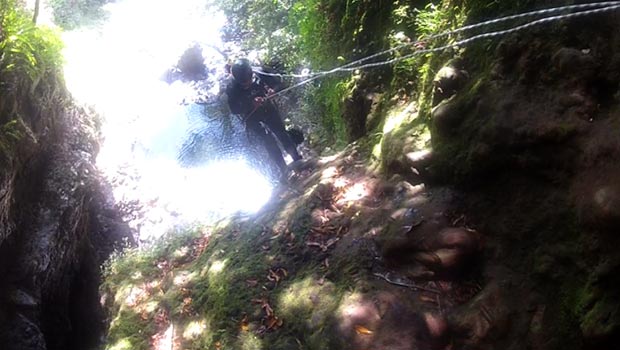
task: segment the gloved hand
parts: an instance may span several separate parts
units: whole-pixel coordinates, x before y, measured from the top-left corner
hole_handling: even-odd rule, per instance
[[[265,102],[265,98],[263,97],[255,97],[254,100],[254,107],[255,109],[261,106]]]

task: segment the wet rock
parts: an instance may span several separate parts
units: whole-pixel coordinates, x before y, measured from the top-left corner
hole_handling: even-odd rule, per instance
[[[346,127],[348,138],[350,142],[354,141],[362,137],[366,134],[366,125],[368,117],[370,113],[373,102],[372,95],[367,93],[362,89],[356,88],[351,95],[346,98],[344,103],[343,118]]]
[[[545,343],[549,340],[545,337],[544,326],[544,318],[546,310],[546,306],[542,305],[538,305],[534,310],[529,326],[529,334],[528,341],[533,349],[543,349],[547,348]]]
[[[555,69],[563,76],[571,77],[569,78],[574,81],[583,80],[592,80],[596,75],[596,62],[593,57],[589,52],[580,50],[573,48],[561,48],[552,56],[552,62]]]
[[[105,192],[93,164],[97,148],[88,117],[80,109],[67,109],[55,116],[43,115],[36,117],[42,120],[54,119],[55,125],[33,129],[31,137],[41,148],[15,155],[21,159],[11,166],[18,168],[0,168],[0,178],[13,172],[20,174],[13,182],[0,182],[0,196],[5,193],[12,215],[8,221],[20,234],[0,241],[0,278],[3,282],[0,292],[0,349],[81,349],[94,348],[104,331],[104,317],[99,301],[100,267],[114,249],[122,244],[123,237],[131,241],[128,227],[122,234],[123,220],[113,207],[110,193]]]
[[[498,283],[491,283],[470,302],[460,307],[457,311],[450,315],[449,320],[450,327],[457,333],[465,337],[462,342],[477,349],[484,347],[481,345],[493,338],[500,338],[507,333],[511,325],[511,314],[506,302],[504,292],[504,288],[500,287]]]
[[[182,54],[177,63],[176,66],[170,68],[161,75],[160,80],[164,81],[169,84],[170,84],[177,80],[186,81],[196,81],[205,79],[208,73],[207,68],[204,62],[204,58],[202,54],[202,49],[199,45],[195,45],[190,47]]]
[[[418,151],[406,153],[405,155],[405,159],[418,175],[427,176],[428,172],[427,168],[429,167],[432,161],[433,157],[433,153],[432,149],[424,149]]]
[[[183,77],[188,80],[197,80],[204,79],[206,74],[206,67],[204,63],[204,58],[202,54],[202,48],[198,45],[194,45],[186,50],[180,58],[177,66]]]
[[[424,316],[425,323],[428,329],[430,336],[434,338],[441,338],[445,336],[448,330],[448,326],[447,321],[443,316],[435,313],[425,313]]]
[[[580,325],[580,328],[586,341],[593,344],[607,343],[615,337],[618,337],[620,330],[620,303],[616,300],[606,297],[597,301],[584,317]]]
[[[425,245],[431,249],[437,250],[442,249],[456,249],[469,256],[470,255],[480,250],[481,246],[481,242],[479,234],[477,232],[463,228],[451,227],[453,228],[446,228],[426,240]]]
[[[10,295],[10,299],[13,305],[24,307],[34,307],[38,305],[39,301],[29,293],[22,289],[15,289]]]
[[[40,328],[32,321],[23,315],[21,314],[16,314],[14,318],[11,319],[3,329],[0,329],[0,344],[4,350],[43,350],[47,349],[46,342]]]
[[[620,226],[620,184],[607,183],[593,186],[588,188],[584,195],[578,203],[580,210],[580,216],[582,221],[590,225],[608,229]]]
[[[433,270],[452,270],[460,266],[467,257],[467,255],[461,250],[453,248],[443,248],[429,252],[423,252],[415,254],[415,259]]]
[[[433,312],[427,312],[422,315],[424,327],[418,333],[419,342],[425,345],[425,348],[436,349],[446,349],[450,340],[449,335],[450,337],[449,326],[447,320],[443,315]]]
[[[424,149],[419,151],[407,153],[406,156],[413,166],[417,166],[426,164],[430,162],[432,158],[432,149]]]
[[[568,108],[569,107],[579,106],[585,104],[587,100],[583,93],[579,92],[573,92],[573,93],[561,95],[559,98],[558,102],[559,102],[561,106]]]
[[[464,116],[461,106],[457,99],[454,96],[449,99],[443,101],[432,110],[431,115],[434,128],[439,135],[446,136],[451,134],[460,124],[463,120]]]
[[[463,228],[448,228],[439,232],[434,236],[424,242],[424,246],[428,247],[427,251],[417,253],[414,257],[416,261],[424,265],[435,272],[444,273],[454,272],[465,267],[466,263],[480,250],[480,239],[476,232],[467,230]]]
[[[407,227],[409,231],[403,234],[407,237],[392,239],[386,242],[379,241],[379,244],[383,244],[382,249],[383,258],[393,267],[400,267],[403,273],[411,278],[436,278],[442,276],[456,276],[471,267],[470,263],[481,249],[482,245],[480,235],[476,232],[467,230],[463,228],[452,228],[438,229],[436,224],[429,215],[428,222],[412,228]]]

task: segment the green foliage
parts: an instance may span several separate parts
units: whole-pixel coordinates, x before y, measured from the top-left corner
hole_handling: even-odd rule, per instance
[[[326,78],[319,84],[309,86],[304,90],[301,107],[303,112],[309,119],[319,122],[322,126],[319,133],[317,143],[325,145],[334,145],[336,149],[344,147],[347,139],[345,125],[342,116],[342,108],[344,97],[349,93],[350,87],[350,81],[344,80],[337,78]]]
[[[0,127],[0,159],[11,159],[13,149],[19,140],[22,138],[23,134],[19,127],[19,121],[16,119],[14,119],[1,126]]]
[[[465,8],[458,5],[456,1],[446,0],[427,4],[423,9],[412,9],[407,5],[402,4],[396,8],[394,18],[398,27],[405,25],[404,32],[409,40],[422,41],[422,48],[430,48],[452,44],[458,39],[453,36],[428,41],[424,40],[432,35],[460,27],[464,23],[466,16]],[[432,93],[432,80],[442,66],[457,53],[449,50],[439,53],[419,55],[399,62],[395,64],[392,85],[393,90],[404,89],[408,92],[414,88],[418,97],[420,113],[424,116],[430,112]],[[401,43],[393,39],[391,44],[395,46]],[[407,16],[414,14],[412,18],[405,17],[404,12]]]
[[[3,0],[0,12],[2,32],[0,32],[0,74],[5,84],[8,76],[25,75],[33,82],[41,78],[44,74],[57,72],[62,61],[61,51],[63,45],[57,32],[49,28],[43,27],[35,27],[30,18],[24,11],[17,7],[14,0]]]
[[[104,18],[104,12],[101,7],[109,0],[50,0],[49,4],[53,11],[55,22],[64,29],[71,29],[83,25],[94,23]]]
[[[15,146],[24,135],[29,133],[28,125],[22,119],[24,99],[32,99],[31,105],[38,108],[54,110],[55,107],[33,101],[45,95],[45,101],[56,101],[56,85],[49,81],[56,82],[59,75],[62,59],[62,43],[57,32],[49,28],[37,27],[32,23],[31,16],[22,9],[15,0],[0,0],[0,78],[0,143],[0,156],[3,160],[12,159]]]
[[[345,1],[329,0],[303,0],[298,2],[293,6],[290,16],[291,26],[299,37],[300,47],[304,55],[316,69],[329,69],[346,61],[350,61],[381,49],[386,46],[384,33],[388,27],[392,2],[383,0],[376,1],[364,0],[349,0]]]
[[[508,1],[496,0],[484,2],[472,0],[463,0],[464,4],[468,9],[468,21],[471,23],[489,19],[494,17],[498,17],[513,14],[520,9],[531,9],[535,8],[537,3],[546,7],[549,7],[549,1],[535,0],[518,0]],[[574,3],[575,1],[568,0],[564,3]]]
[[[288,12],[291,6],[288,1],[266,0],[253,0],[241,2],[234,0],[225,0],[215,3],[224,11],[230,22],[225,29],[226,36],[230,39],[241,42],[242,48],[247,51],[258,50],[262,52],[265,59],[272,57],[283,58],[283,63],[294,63],[298,61],[296,46],[297,39],[288,27]]]

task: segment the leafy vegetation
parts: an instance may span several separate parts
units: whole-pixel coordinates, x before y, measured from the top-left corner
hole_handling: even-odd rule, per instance
[[[80,26],[94,23],[104,18],[104,13],[101,7],[110,0],[50,0],[49,4],[53,11],[55,23],[66,29],[71,29]]]
[[[11,159],[14,155],[14,147],[23,136],[32,134],[24,118],[22,110],[25,101],[30,100],[37,101],[31,105],[46,107],[51,111],[57,109],[56,105],[62,105],[61,101],[65,95],[62,84],[57,84],[62,62],[62,43],[57,32],[49,28],[35,26],[32,22],[30,14],[22,9],[15,0],[1,0],[0,5],[0,74],[1,78],[0,87],[0,159]]]

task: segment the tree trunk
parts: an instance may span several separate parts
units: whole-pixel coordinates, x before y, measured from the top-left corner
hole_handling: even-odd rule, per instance
[[[33,18],[32,20],[34,24],[36,24],[39,13],[40,4],[40,0],[36,0],[35,3]]]

